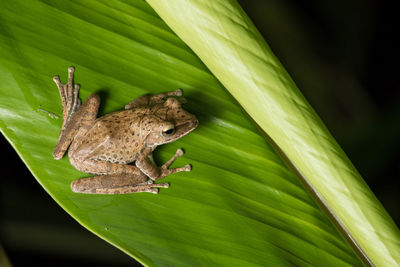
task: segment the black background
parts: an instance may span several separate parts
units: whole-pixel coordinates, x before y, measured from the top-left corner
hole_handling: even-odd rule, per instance
[[[338,0],[273,0],[269,1],[255,0],[241,0],[240,3],[284,65],[306,97],[316,110],[373,191],[399,226],[400,221],[399,192],[400,112],[398,82],[398,43],[396,39],[398,32],[395,1]],[[136,264],[134,260],[120,251],[84,229],[56,204],[37,182],[5,139],[0,137],[0,146],[2,157],[0,187],[0,240],[12,263],[17,267],[29,262],[31,266],[55,264],[59,266],[75,265],[122,266]]]

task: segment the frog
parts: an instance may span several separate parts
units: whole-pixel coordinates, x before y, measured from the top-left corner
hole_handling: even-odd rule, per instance
[[[173,156],[161,166],[157,166],[154,160],[153,152],[158,146],[176,141],[194,130],[199,124],[196,116],[184,110],[182,106],[186,101],[183,95],[183,90],[179,89],[171,92],[155,94],[146,94],[135,99],[126,105],[124,110],[116,111],[97,118],[101,98],[96,94],[90,94],[83,104],[79,97],[80,86],[74,83],[74,75],[75,69],[72,65],[68,70],[68,80],[67,84],[62,84],[58,75],[53,77],[60,94],[63,112],[63,120],[58,140],[53,152],[53,158],[59,160],[64,157],[67,150],[70,163],[78,170],[95,175],[90,177],[81,178],[71,182],[71,190],[76,193],[99,194],[123,194],[145,192],[157,194],[160,188],[168,188],[170,183],[154,183],[173,173],[192,170],[192,166],[188,164],[182,167],[174,168],[169,168],[176,159],[185,153],[180,147]]]

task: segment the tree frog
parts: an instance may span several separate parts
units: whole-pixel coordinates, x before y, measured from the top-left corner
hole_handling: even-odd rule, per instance
[[[176,158],[183,155],[183,149],[178,149],[173,157],[160,167],[156,166],[152,153],[158,145],[172,142],[184,136],[195,129],[198,124],[197,118],[183,109],[182,104],[184,100],[181,89],[171,92],[153,95],[147,94],[136,99],[125,106],[125,110],[114,112],[99,118],[97,116],[100,100],[99,96],[92,93],[82,105],[78,95],[80,87],[73,83],[74,67],[68,67],[68,84],[62,84],[58,75],[53,78],[57,86],[61,97],[63,110],[63,122],[58,141],[53,153],[55,159],[61,159],[67,150],[71,164],[78,170],[97,175],[92,177],[84,178],[72,181],[71,186],[73,192],[97,194],[122,194],[138,192],[145,192],[158,193],[158,188],[169,188],[169,183],[152,183],[155,181],[173,173],[184,171],[191,171],[191,164],[180,168],[168,169]]]

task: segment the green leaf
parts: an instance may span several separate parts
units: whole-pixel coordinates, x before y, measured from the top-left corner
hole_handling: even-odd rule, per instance
[[[391,266],[400,264],[400,231],[386,211],[369,188],[313,109],[305,99],[281,64],[274,55],[256,28],[236,1],[214,0],[197,1],[191,0],[166,1],[162,0],[147,0],[166,22],[193,50],[259,126],[272,140],[294,168],[300,178],[330,215],[348,240],[362,257],[365,263],[380,266]]]
[[[6,253],[5,252],[1,244],[0,245],[0,266],[7,267],[13,266],[11,265]]]
[[[194,53],[175,35],[146,2],[139,0],[87,1],[16,0],[0,2],[0,124],[1,130],[39,182],[61,207],[88,229],[146,265],[196,266],[201,265],[247,266],[256,265],[317,265],[323,262],[330,266],[361,265],[360,261],[289,169],[261,135],[236,102]],[[76,82],[81,84],[81,97],[84,101],[91,92],[98,92],[102,100],[100,115],[121,109],[131,100],[145,93],[157,93],[183,88],[188,101],[186,109],[198,117],[200,124],[196,130],[178,141],[158,148],[160,163],[165,162],[178,148],[183,147],[187,153],[173,165],[180,166],[190,162],[193,166],[193,172],[173,174],[166,179],[172,186],[168,189],[164,189],[157,195],[143,193],[126,195],[96,195],[74,194],[70,189],[71,181],[88,175],[74,169],[65,156],[60,162],[53,159],[52,154],[61,125],[61,104],[56,86],[51,79],[58,73],[64,83],[69,65],[76,66]],[[245,95],[251,101],[255,96]],[[60,117],[49,116],[53,113]]]

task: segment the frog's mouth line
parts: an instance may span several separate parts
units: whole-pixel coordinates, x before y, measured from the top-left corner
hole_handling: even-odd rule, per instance
[[[197,120],[194,122],[190,121],[176,126],[175,129],[175,133],[170,137],[164,140],[168,142],[176,140],[181,137],[185,136],[186,135],[195,129],[198,125],[199,124]]]

